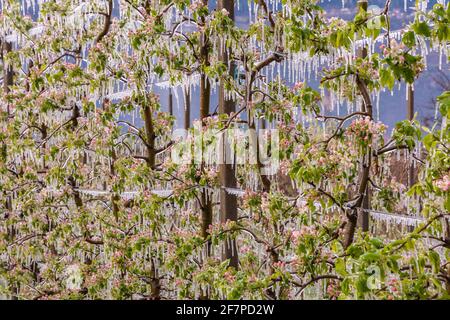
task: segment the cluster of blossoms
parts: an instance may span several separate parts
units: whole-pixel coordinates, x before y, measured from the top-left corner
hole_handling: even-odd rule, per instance
[[[228,10],[224,8],[221,10],[221,12],[224,16],[228,16],[229,14]]]
[[[63,104],[65,100],[66,96],[65,92],[60,90],[53,89],[44,92],[39,95],[35,100],[38,105],[42,105],[44,103],[49,101],[50,100]],[[33,97],[31,93],[27,93],[24,97],[24,99],[33,99]]]
[[[368,60],[364,60],[361,62],[360,69],[360,70],[364,70],[364,71],[371,80],[378,80],[380,75],[379,74],[379,70],[376,68],[375,67],[373,61]]]
[[[280,270],[284,269],[286,266],[286,262],[282,261],[278,261],[278,262],[273,263],[273,267]]]
[[[293,243],[296,244],[298,244],[301,240],[303,238],[307,236],[311,236],[313,237],[317,236],[317,229],[313,226],[307,226],[305,225],[301,227],[300,230],[294,230],[291,235]]]
[[[153,25],[155,22],[155,17],[153,15],[149,14],[144,13],[146,14],[144,16],[146,24],[147,25]],[[149,31],[151,31],[150,29]]]
[[[450,188],[450,175],[448,174],[447,174],[442,177],[442,178],[435,181],[434,183],[435,187],[436,187],[444,192],[447,192]]]
[[[391,58],[395,61],[396,61],[400,64],[404,64],[405,60],[404,53],[406,47],[404,43],[399,43],[394,39],[392,39],[389,47],[384,44],[380,45],[380,49],[382,50],[383,54],[386,58]]]
[[[289,175],[288,174],[291,169],[291,162],[287,160],[282,160],[280,163],[280,170],[281,174],[285,175]]]
[[[158,136],[162,136],[166,131],[167,133],[167,129],[172,127],[172,121],[173,123],[172,117],[170,114],[163,112],[158,112],[156,115],[154,122],[154,128],[155,132]]]
[[[205,6],[204,2],[201,0],[194,0],[189,7],[189,8],[191,11],[195,11]]]
[[[239,252],[242,254],[246,254],[252,252],[252,247],[248,245],[244,244],[239,247]]]
[[[303,83],[305,82],[298,82],[294,84],[293,90],[295,91],[299,91],[303,89],[305,84]]]
[[[259,204],[261,200],[261,199],[260,195],[256,192],[253,191],[249,189],[247,190],[246,190],[244,195],[242,199],[244,208],[249,208]]]
[[[404,43],[399,43],[394,39],[392,39],[389,47],[383,44],[380,47],[385,57],[391,59],[395,63],[400,65],[404,65],[407,63],[406,58],[407,52],[406,47]],[[425,66],[423,62],[420,60],[411,65],[415,74],[420,74],[424,70]]]
[[[66,69],[70,70],[74,70],[79,66],[76,64],[68,62],[64,62],[63,65]]]
[[[203,122],[204,122],[206,127],[213,127],[217,126],[220,123],[221,119],[216,115],[212,116],[211,116],[204,119]]]
[[[211,186],[215,185],[218,181],[218,177],[219,173],[217,168],[213,166],[208,166],[210,167],[206,168],[202,171],[199,169],[197,169],[196,174],[199,177],[205,179],[206,184],[210,186]]]
[[[187,163],[183,164],[177,167],[177,172],[179,176],[183,176],[187,175],[190,171],[191,167],[187,164],[185,164]]]
[[[230,271],[226,271],[224,274],[224,278],[227,282],[231,284],[232,283],[236,280],[235,274],[234,276]]]
[[[319,166],[328,168],[327,169],[327,173],[333,175],[338,175],[343,172],[353,168],[353,164],[349,158],[348,157],[346,161],[341,161],[342,159],[342,155],[341,155],[334,153],[330,154],[326,157],[320,157],[317,162]]]
[[[211,234],[218,234],[225,231],[232,230],[235,226],[236,222],[229,220],[225,221],[227,222],[221,223],[216,223],[210,224],[208,228],[208,232]]]
[[[328,21],[328,23],[329,25],[334,27],[335,28],[342,28],[346,26],[347,24],[348,23],[344,20],[340,18],[336,17],[331,17]]]
[[[340,291],[338,283],[335,281],[330,281],[328,284],[327,289],[327,293],[330,297],[332,299],[336,299],[339,297],[340,293]]]
[[[332,18],[328,19],[327,28],[322,29],[321,32],[321,36],[324,37],[328,37],[333,34],[336,30],[345,28],[347,26],[347,22],[344,20],[340,18],[334,17],[330,17]]]
[[[103,53],[105,49],[106,49],[104,44],[102,43],[96,43],[94,47],[93,45],[92,51],[89,52],[92,53],[90,52],[94,53]]]
[[[386,126],[380,122],[375,122],[369,117],[365,117],[363,118],[359,118],[353,121],[348,127],[347,131],[350,135],[355,137],[363,146],[367,146],[372,143],[372,138],[375,137],[382,136],[386,130]]]
[[[398,279],[399,278],[393,277],[391,276],[387,283],[387,286],[388,290],[390,293],[387,298],[389,299],[387,300],[392,300],[399,295],[400,291],[400,285],[401,285]]]
[[[337,141],[330,142],[329,146],[329,150],[328,161],[332,164],[337,166],[341,172],[350,170],[355,168],[355,164],[353,160],[354,153],[352,151],[354,145],[351,141],[347,140],[343,144]]]

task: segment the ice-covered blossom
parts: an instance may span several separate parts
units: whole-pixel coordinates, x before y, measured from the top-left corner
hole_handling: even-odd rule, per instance
[[[434,184],[436,187],[444,192],[447,192],[450,188],[450,176],[448,173],[441,178],[435,181]]]

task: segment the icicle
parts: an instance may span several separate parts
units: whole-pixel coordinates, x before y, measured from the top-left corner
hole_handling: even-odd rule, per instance
[[[369,213],[372,218],[378,221],[382,221],[388,224],[388,225],[391,223],[395,223],[399,225],[404,225],[416,227],[418,224],[424,222],[424,218],[420,217],[412,216],[400,215],[383,212],[376,211],[372,210],[364,210]]]

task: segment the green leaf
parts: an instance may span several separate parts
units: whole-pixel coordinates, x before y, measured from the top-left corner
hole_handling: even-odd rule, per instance
[[[427,37],[430,37],[431,35],[431,30],[429,26],[426,22],[416,22],[413,26],[413,30],[419,35]]]
[[[395,79],[393,74],[391,70],[389,69],[381,69],[380,72],[380,77],[381,85],[389,88],[389,90],[393,90],[395,83]]]
[[[367,276],[361,274],[356,283],[356,285],[358,298],[364,298],[364,294],[369,291],[369,289],[367,285]]]
[[[384,244],[382,240],[378,238],[371,238],[369,241],[372,245],[378,249],[380,249],[384,247]]]
[[[428,254],[433,271],[435,273],[439,272],[440,268],[440,257],[438,253],[432,250],[430,250]]]
[[[405,45],[409,47],[414,47],[416,43],[415,35],[414,32],[410,31],[407,31],[403,36],[402,40]]]
[[[423,142],[424,145],[428,152],[429,151],[432,149],[435,144],[436,140],[433,134],[429,134],[424,137]]]
[[[366,253],[361,256],[361,260],[368,262],[370,262],[379,261],[381,258],[380,254],[373,252],[370,252]]]
[[[447,91],[445,92],[437,98],[437,102],[438,101],[440,106],[439,109],[440,113],[445,117],[450,118],[450,91]]]
[[[336,272],[343,276],[346,276],[348,274],[346,268],[346,263],[344,259],[340,258],[338,258],[335,263],[335,268]]]

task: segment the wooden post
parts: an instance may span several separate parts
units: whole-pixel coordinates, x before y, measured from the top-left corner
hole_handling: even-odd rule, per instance
[[[413,84],[407,84],[407,117],[410,121],[414,119],[414,93]],[[408,164],[407,181],[408,188],[411,188],[415,183],[415,172],[413,163],[412,159],[411,159]],[[406,229],[410,232],[414,232],[414,226],[410,226]],[[419,210],[423,209],[422,208],[421,203],[419,203]]]
[[[184,129],[187,130],[190,128],[190,108],[191,110],[190,101],[191,103],[190,87],[187,87],[184,91],[185,108],[184,113]]]
[[[407,116],[410,121],[414,119],[414,91],[413,84],[408,84],[407,87],[408,92],[407,99]],[[410,161],[408,169],[408,187],[411,188],[415,183],[415,177],[414,166],[412,161]]]
[[[357,4],[359,9],[361,9],[365,11],[369,10],[368,9],[368,0],[358,0]]]
[[[12,65],[6,64],[4,56],[7,54],[12,51],[12,45],[10,42],[4,41],[2,51],[2,55],[4,70],[3,89],[5,94],[9,93],[10,89],[10,88],[13,84],[13,74],[14,76]],[[10,107],[8,102],[7,107],[7,113],[9,116],[10,112]]]
[[[171,116],[175,115],[173,113],[173,99],[172,88],[169,88],[168,106],[168,111]]]
[[[227,135],[227,129],[222,133],[221,146],[221,157],[219,167],[219,175],[221,188],[220,193],[220,221],[223,223],[228,220],[233,221],[237,221],[237,201],[236,196],[227,192],[226,188],[236,188],[236,183],[235,170],[233,166],[229,161],[232,157]],[[230,114],[235,111],[235,102],[225,96],[225,90],[223,81],[221,81],[219,91],[219,114]],[[236,243],[234,240],[229,242],[225,241],[225,248],[222,259],[226,260],[230,260],[230,266],[238,269],[238,257]],[[228,11],[230,19],[234,20],[234,0],[218,0],[217,6],[217,10],[221,10],[224,9]],[[221,61],[228,66],[229,52],[226,51],[225,46],[221,46]],[[231,63],[229,73],[233,77],[235,67],[234,63]]]

